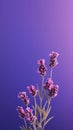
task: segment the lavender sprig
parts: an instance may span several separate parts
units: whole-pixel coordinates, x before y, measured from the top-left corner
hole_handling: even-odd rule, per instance
[[[49,55],[50,56],[49,65],[51,69],[50,73],[50,77],[45,81],[44,82],[44,78],[46,74],[47,68],[45,64],[45,60],[43,59],[38,60],[38,66],[39,64],[38,71],[39,74],[42,78],[42,84],[40,88],[37,84],[37,87],[36,87],[33,85],[31,85],[27,86],[28,91],[30,94],[34,99],[34,103],[35,104],[31,105],[30,101],[30,100],[27,95],[26,92],[19,92],[18,97],[19,98],[23,101],[26,107],[25,110],[23,107],[19,106],[17,107],[17,111],[19,115],[20,118],[24,120],[24,126],[20,127],[21,129],[22,130],[39,130],[39,128],[42,128],[44,130],[46,125],[47,125],[50,120],[53,119],[53,116],[49,117],[49,116],[51,109],[51,100],[57,96],[58,94],[59,86],[55,84],[53,80],[52,81],[53,72],[53,68],[57,66],[58,62],[57,57],[58,59],[59,54],[56,52],[52,51]],[[37,102],[37,97],[39,97],[39,102]],[[32,108],[34,109],[31,109],[31,107],[32,105]],[[45,99],[45,103],[44,101]],[[29,126],[28,124],[29,122]]]

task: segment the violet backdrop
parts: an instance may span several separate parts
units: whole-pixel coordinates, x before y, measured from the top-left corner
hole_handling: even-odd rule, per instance
[[[39,83],[40,85],[40,78],[38,74],[36,73],[37,69],[37,60],[41,58],[45,58],[47,67],[49,62],[49,57],[48,55],[52,50],[60,53],[59,60],[59,64],[54,70],[53,75],[53,79],[60,87],[58,96],[52,101],[52,109],[51,114],[54,115],[54,119],[50,122],[46,128],[46,130],[73,130],[73,1],[71,0],[0,0],[0,130],[19,130],[19,126],[24,123],[18,117],[16,110],[17,105],[22,105],[21,101],[17,98],[17,95],[19,91],[25,91],[27,85]],[[46,77],[49,77],[50,68],[49,70]]]

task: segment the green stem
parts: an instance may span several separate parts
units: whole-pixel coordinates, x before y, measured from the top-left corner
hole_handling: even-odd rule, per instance
[[[51,68],[50,75],[51,80],[52,78],[53,68]]]
[[[42,76],[42,84],[41,95],[43,94],[43,90],[44,80],[44,76]]]
[[[43,88],[44,80],[44,76],[42,76],[42,86]]]
[[[36,126],[34,124],[33,126],[34,130],[37,130]]]
[[[40,100],[40,107],[42,110],[42,97]],[[42,114],[40,112],[40,123],[42,119]]]
[[[24,117],[24,121],[26,130],[27,130],[27,124],[25,119]]]
[[[41,93],[42,97],[40,99],[40,108],[42,109],[43,106],[42,105],[43,96],[44,90],[43,86],[44,84],[44,76],[42,76],[42,86]],[[43,117],[43,116],[40,112],[40,119],[41,125],[42,127],[42,122],[41,121]]]
[[[44,111],[47,104],[47,99],[43,107],[43,109]]]
[[[36,114],[36,97],[34,95],[34,100],[35,112],[35,116]]]

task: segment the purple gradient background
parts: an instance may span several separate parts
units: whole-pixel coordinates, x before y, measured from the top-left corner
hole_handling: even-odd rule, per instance
[[[59,60],[59,64],[54,71],[53,76],[54,81],[59,84],[60,88],[58,97],[53,100],[52,105],[52,113],[54,116],[54,118],[49,124],[46,128],[46,130],[73,130],[73,1],[71,0],[0,0],[0,130],[19,130],[18,126],[24,123],[18,118],[16,111],[16,109],[17,105],[21,105],[21,103],[17,98],[17,92],[25,90],[25,86],[39,82],[40,79],[36,72],[37,66],[37,60],[40,58],[45,58],[48,66],[48,55],[52,50],[57,51],[60,53]],[[48,74],[49,76],[49,72],[48,70]]]

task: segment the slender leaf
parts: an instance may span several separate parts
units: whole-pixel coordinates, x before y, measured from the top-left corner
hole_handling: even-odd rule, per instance
[[[53,116],[51,117],[45,122],[44,126],[46,126],[48,122],[54,118]]]

